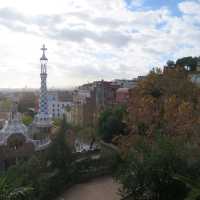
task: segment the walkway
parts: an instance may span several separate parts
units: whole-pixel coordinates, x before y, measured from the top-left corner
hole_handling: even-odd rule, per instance
[[[111,177],[105,177],[101,178],[98,178],[86,183],[80,184],[74,186],[63,194],[61,198],[58,200],[120,200],[120,196],[118,194],[118,190],[119,186],[116,182],[115,183]]]

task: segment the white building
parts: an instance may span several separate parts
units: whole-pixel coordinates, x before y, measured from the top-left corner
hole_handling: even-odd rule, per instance
[[[136,86],[138,82],[138,79],[116,79],[112,82],[115,84],[120,86],[120,88],[132,88]]]
[[[65,113],[65,111],[67,108],[72,106],[72,102],[68,101],[60,101],[58,95],[58,93],[56,92],[49,92],[48,97],[48,110],[53,119],[58,118],[62,118]]]
[[[196,71],[195,71],[190,74],[189,75],[190,80],[198,86],[200,86],[200,56],[197,61],[197,64]]]

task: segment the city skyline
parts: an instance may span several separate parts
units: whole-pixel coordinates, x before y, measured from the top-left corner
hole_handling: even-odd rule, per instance
[[[29,88],[39,88],[40,83],[40,79],[39,75],[40,71],[40,47],[44,42],[48,49],[47,55],[49,59],[48,68],[48,84],[49,88],[67,88],[96,80],[110,80],[124,78],[132,78],[145,74],[153,67],[162,67],[168,59],[176,60],[178,58],[186,56],[200,56],[200,47],[197,45],[200,38],[199,18],[200,0],[194,0],[190,1],[184,0],[167,1],[161,0],[129,0],[70,0],[66,1],[62,0],[55,1],[23,0],[16,1],[10,0],[5,1],[0,0],[0,34],[1,38],[0,45],[1,49],[0,64],[0,88],[23,88],[26,86]]]

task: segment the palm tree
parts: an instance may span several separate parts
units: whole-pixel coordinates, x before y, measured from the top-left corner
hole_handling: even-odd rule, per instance
[[[19,200],[28,199],[29,194],[33,191],[33,188],[29,187],[15,187],[12,181],[6,176],[0,176],[0,200]]]

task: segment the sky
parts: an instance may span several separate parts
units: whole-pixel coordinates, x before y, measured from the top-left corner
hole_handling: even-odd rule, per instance
[[[48,49],[47,56],[49,60],[48,65],[48,88],[66,88],[79,85],[96,80],[109,80],[122,78],[126,78],[130,79],[138,76],[147,74],[150,69],[154,67],[162,67],[169,60],[174,60],[186,56],[200,56],[200,0],[41,0],[0,0],[0,88],[22,88],[26,87],[37,88],[40,86],[40,60],[41,54],[40,47],[45,43]]]

